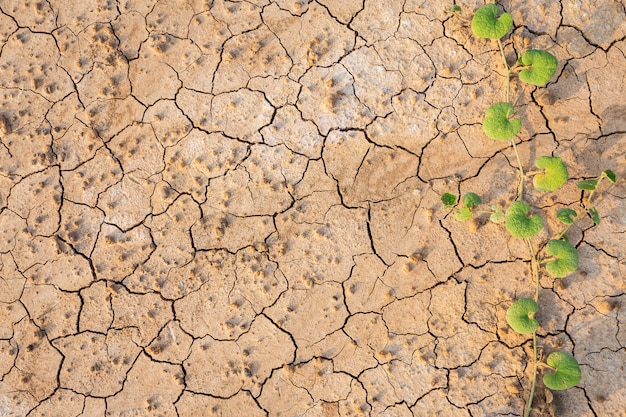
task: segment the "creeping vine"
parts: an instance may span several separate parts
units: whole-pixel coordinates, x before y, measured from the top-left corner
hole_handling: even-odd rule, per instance
[[[532,376],[529,395],[524,411],[525,417],[531,414],[539,367],[548,370],[543,376],[543,385],[552,390],[566,390],[578,384],[582,376],[578,361],[569,353],[558,351],[550,353],[545,362],[539,362],[537,332],[540,324],[534,317],[540,309],[539,291],[541,274],[546,273],[553,278],[558,279],[566,277],[577,270],[579,261],[578,251],[568,240],[567,233],[571,226],[587,214],[595,224],[600,223],[600,215],[593,203],[594,194],[604,178],[613,183],[617,180],[612,170],[604,170],[598,177],[577,182],[577,186],[582,192],[582,213],[568,207],[557,210],[556,217],[564,226],[560,232],[537,248],[532,240],[544,227],[543,217],[524,200],[527,177],[532,176],[534,189],[543,192],[555,192],[568,181],[567,167],[559,156],[541,156],[535,162],[535,170],[525,173],[517,147],[515,139],[522,129],[521,119],[515,117],[515,108],[511,101],[511,78],[516,74],[520,81],[540,87],[545,86],[555,74],[558,64],[557,58],[547,51],[531,49],[519,55],[516,63],[511,68],[507,63],[502,40],[513,28],[513,20],[510,14],[501,12],[498,6],[490,3],[478,8],[471,21],[471,29],[475,37],[490,39],[497,41],[505,72],[505,100],[494,104],[486,109],[482,125],[484,133],[493,140],[509,142],[516,156],[519,179],[516,198],[505,211],[493,204],[488,210],[480,209],[482,202],[477,193],[467,192],[460,200],[455,194],[445,193],[441,196],[441,201],[446,208],[451,209],[457,221],[466,221],[477,215],[488,213],[491,221],[495,223],[503,223],[512,237],[525,240],[530,255],[531,275],[534,280],[534,296],[530,298],[520,298],[509,307],[506,313],[506,321],[516,333],[532,335]],[[458,13],[462,10],[456,5],[451,12]]]

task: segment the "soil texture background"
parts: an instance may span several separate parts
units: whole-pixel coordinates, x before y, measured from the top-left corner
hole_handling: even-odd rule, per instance
[[[473,37],[467,20],[483,1],[459,1],[461,16],[451,15],[452,1],[402,0],[126,0],[0,0],[0,416],[399,416],[521,416],[530,387],[532,340],[510,330],[503,316],[514,299],[534,294],[527,246],[484,217],[460,224],[440,203],[441,193],[477,192],[490,205],[506,206],[516,198],[517,162],[509,145],[488,139],[480,128],[485,108],[503,99],[504,71],[496,42]],[[565,279],[541,278],[540,354],[562,349],[578,358],[584,376],[576,388],[550,395],[539,382],[533,416],[618,417],[626,410],[626,9],[623,1],[498,1],[514,17],[514,30],[504,38],[505,54],[511,64],[524,48],[546,49],[559,59],[557,73],[544,89],[512,82],[512,99],[524,124],[517,144],[526,170],[540,154],[562,157],[573,180],[556,193],[538,193],[529,186],[525,199],[543,212],[548,225],[534,241],[540,249],[560,227],[553,219],[557,209],[568,206],[581,212],[582,195],[575,182],[612,168],[619,181],[598,191],[599,226],[583,218],[567,234],[580,253],[580,269]]]

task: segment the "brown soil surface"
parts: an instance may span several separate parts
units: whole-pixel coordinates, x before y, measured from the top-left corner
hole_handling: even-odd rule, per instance
[[[520,416],[530,389],[532,340],[509,329],[503,316],[514,299],[534,295],[528,246],[482,216],[462,224],[440,204],[441,193],[477,192],[488,205],[506,206],[517,196],[517,160],[509,145],[487,139],[480,126],[486,107],[503,99],[503,69],[496,42],[473,38],[467,20],[482,1],[460,1],[461,17],[451,15],[452,1],[402,0],[131,0],[0,0],[0,416],[460,416]],[[584,217],[567,234],[580,253],[579,271],[559,281],[542,274],[538,339],[542,358],[558,348],[576,356],[584,373],[578,387],[550,395],[539,379],[533,416],[623,417],[626,404],[626,8],[624,1],[498,1],[513,16],[515,29],[503,39],[509,63],[525,48],[545,48],[559,59],[557,73],[544,89],[522,84],[514,77],[511,97],[524,124],[517,145],[526,171],[540,154],[562,157],[573,179],[556,193],[539,193],[528,185],[524,198],[543,213],[547,226],[533,241],[539,252],[560,227],[553,219],[557,208],[572,207]],[[594,177],[607,168],[618,174],[617,184],[604,183],[595,197],[603,220],[596,228],[582,212],[577,180]]]

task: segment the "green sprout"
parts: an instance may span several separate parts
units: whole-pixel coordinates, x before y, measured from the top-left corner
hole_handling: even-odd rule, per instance
[[[447,209],[448,208],[452,208],[457,205],[458,200],[456,196],[450,193],[444,193],[441,197],[441,201]]]
[[[521,298],[512,304],[507,311],[506,316],[506,320],[513,330],[520,334],[531,334],[536,331],[539,326],[538,322],[534,317],[539,308],[538,304],[533,299],[525,298]]]
[[[580,181],[577,185],[578,188],[584,191],[589,191],[588,195],[584,202],[584,206],[587,212],[591,218],[594,224],[600,224],[600,216],[597,208],[591,205],[592,199],[595,192],[602,180],[606,178],[612,183],[616,183],[616,174],[611,170],[604,170],[598,178]]]
[[[553,352],[548,357],[546,362],[556,373],[548,373],[544,375],[543,380],[544,384],[550,389],[555,390],[565,390],[573,387],[578,384],[582,376],[578,361],[572,356],[563,352]]]
[[[570,225],[574,223],[576,216],[577,218],[577,213],[575,210],[568,208],[562,208],[557,211],[556,216],[558,220],[567,225]]]
[[[541,156],[543,157],[538,158],[535,163],[536,167],[543,170],[542,172],[536,174],[533,181],[535,188],[541,191],[554,191],[561,187],[568,179],[568,172],[566,167],[561,158],[555,157]]]
[[[472,192],[463,195],[463,205],[460,207],[455,207],[459,201],[455,195],[448,193],[444,193],[441,197],[441,202],[448,208],[452,208],[455,212],[455,218],[459,221],[466,221],[471,218],[472,214],[475,210],[481,203],[481,198],[476,194]]]

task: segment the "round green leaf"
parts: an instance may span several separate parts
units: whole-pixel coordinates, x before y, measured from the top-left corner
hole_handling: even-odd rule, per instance
[[[471,210],[472,209],[481,204],[481,197],[476,194],[472,192],[468,192],[470,193],[466,193],[463,197],[463,200],[464,206]]]
[[[486,110],[483,122],[483,129],[487,136],[493,139],[501,141],[506,141],[511,139],[517,135],[520,131],[522,126],[520,118],[510,119],[514,112],[514,107],[510,103],[500,102],[491,106]]]
[[[517,333],[524,334],[532,333],[538,329],[538,322],[534,318],[535,313],[538,311],[538,304],[533,299],[523,298],[518,300],[509,307],[506,314],[506,319],[508,323]]]
[[[455,217],[457,220],[462,222],[470,219],[472,214],[470,209],[466,207],[462,207],[455,213]]]
[[[521,64],[530,67],[520,71],[519,76],[520,80],[533,85],[544,86],[555,74],[558,63],[557,59],[553,55],[546,51],[540,50],[528,50],[520,57]]]
[[[505,217],[505,227],[513,237],[520,238],[530,238],[538,234],[543,227],[543,219],[537,214],[529,215],[530,211],[530,207],[528,204],[521,201],[516,201],[506,210]]]
[[[486,4],[477,10],[472,20],[471,25],[472,31],[474,35],[481,38],[500,39],[510,31],[513,25],[513,21],[511,15],[507,13],[503,13],[498,17],[497,17],[501,12],[500,8],[496,5],[491,3],[490,4]]]
[[[542,156],[537,159],[535,163],[536,167],[545,171],[535,175],[533,181],[535,188],[541,191],[554,191],[563,185],[568,180],[568,172],[566,167],[561,158],[557,157]]]
[[[563,278],[575,271],[578,267],[579,258],[577,250],[569,242],[562,240],[553,240],[555,239],[549,241],[546,247],[546,252],[549,256],[557,258],[546,264],[546,270],[552,277],[559,278]]]
[[[565,390],[576,386],[581,379],[582,374],[578,363],[574,357],[564,352],[553,352],[547,358],[546,363],[551,367],[556,369],[556,373],[548,373],[544,375],[543,380],[546,387],[553,390]]]
[[[574,218],[577,217],[577,213],[575,210],[568,208],[562,208],[557,211],[556,216],[558,220],[565,224],[571,224],[574,222]]]
[[[457,197],[454,195],[450,193],[444,193],[441,197],[441,201],[445,207],[454,207],[457,203]]]

